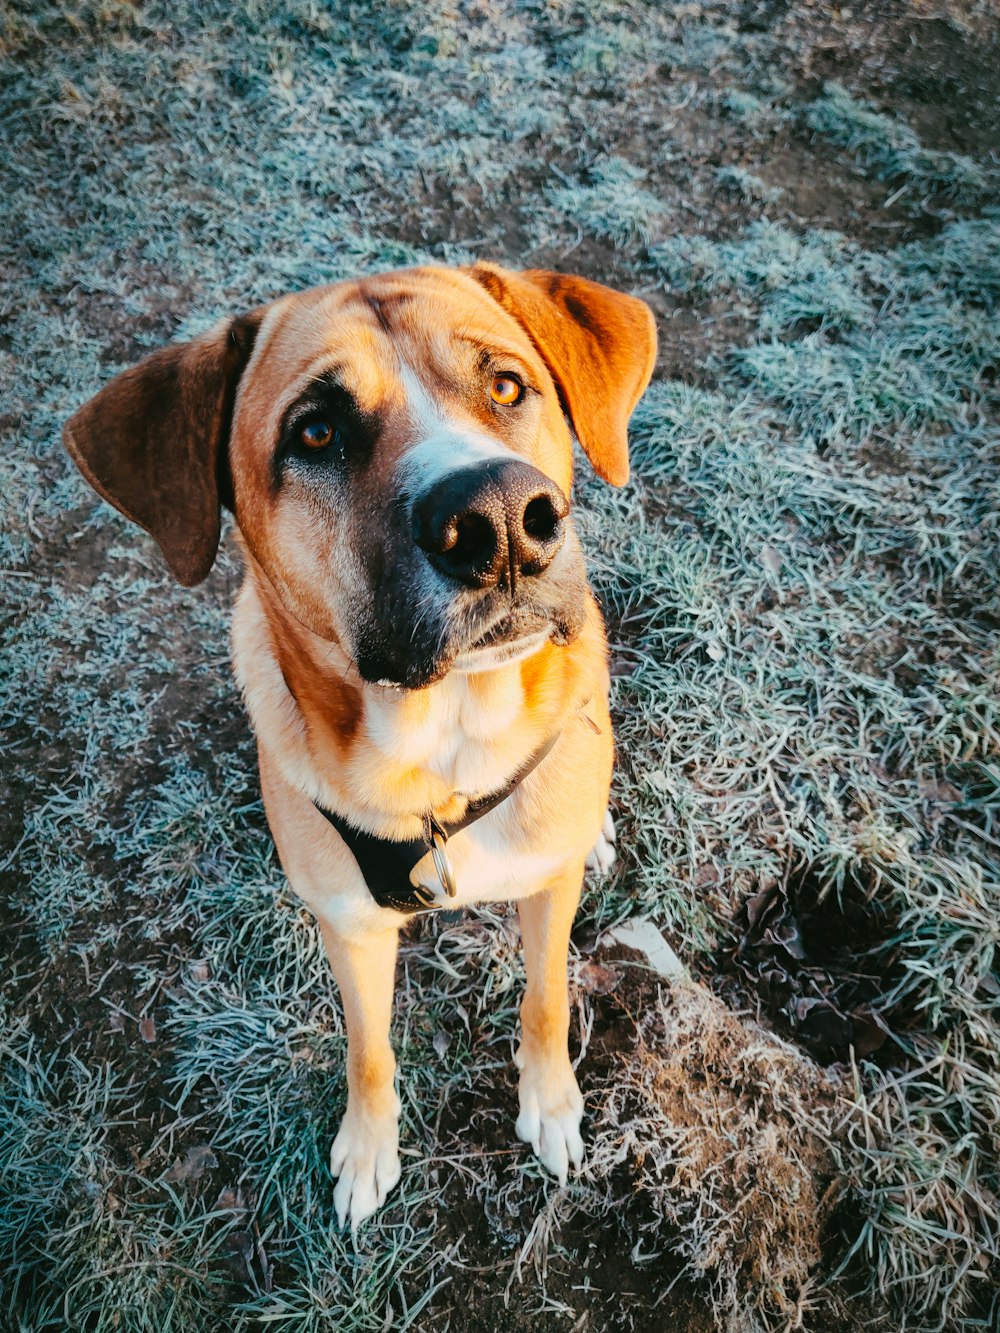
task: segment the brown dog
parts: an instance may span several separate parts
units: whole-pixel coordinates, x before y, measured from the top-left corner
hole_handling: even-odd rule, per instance
[[[617,485],[628,478],[626,424],[653,371],[656,329],[644,303],[580,278],[478,265],[468,270],[417,269],[290,295],[187,344],[167,347],[118,377],[76,413],[65,430],[66,446],[92,487],[157,540],[174,575],[187,586],[206,578],[218,547],[221,504],[235,514],[247,566],[232,625],[235,668],[257,736],[265,809],[288,880],[317,916],[342,998],[348,1034],[347,1108],[331,1154],[338,1217],[355,1225],[376,1210],[399,1177],[395,1063],[389,1033],[398,932],[410,912],[484,900],[517,899],[525,954],[517,1132],[560,1179],[582,1161],[582,1101],[568,1055],[567,945],[588,855],[608,863],[613,837],[606,815],[612,760],[605,636],[569,514],[573,456],[564,411],[598,474]]]

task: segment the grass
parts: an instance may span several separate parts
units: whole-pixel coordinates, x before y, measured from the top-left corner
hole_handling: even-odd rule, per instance
[[[828,34],[812,11],[793,32],[742,23],[736,5],[571,4],[197,6],[96,2],[9,8],[3,44],[4,310],[3,582],[7,944],[0,1012],[0,1323],[22,1333],[63,1330],[480,1328],[645,1327],[649,1308],[679,1329],[989,1329],[998,1315],[1000,697],[997,606],[1000,230],[994,162],[914,129],[885,93],[799,81]],[[571,970],[590,1147],[588,1170],[561,1191],[514,1144],[510,1063],[523,976],[512,915],[505,909],[420,924],[403,948],[394,1033],[402,1070],[404,1174],[398,1193],[355,1241],[335,1229],[326,1153],[343,1104],[343,1022],[313,921],[282,882],[257,795],[254,754],[227,667],[227,615],[239,573],[231,542],[203,589],[173,587],[151,543],[93,497],[61,452],[58,430],[74,405],[146,350],[283,291],[376,268],[482,258],[578,271],[647,296],[659,315],[665,359],[633,422],[634,481],[616,493],[579,473],[578,518],[612,634],[621,859],[610,879],[588,885]],[[801,1012],[733,970],[752,903],[809,885],[831,938],[853,922],[891,1044],[822,1069],[805,1053]],[[606,928],[639,914],[656,920],[699,982],[671,992],[606,946]],[[995,19],[975,37],[954,30],[954,66],[978,60]],[[207,1150],[214,1163],[197,1175],[170,1172]],[[803,999],[821,967],[793,967]],[[855,965],[831,945],[823,968]]]
[[[810,129],[852,152],[860,163],[883,179],[903,180],[900,189],[914,187],[927,193],[938,191],[964,202],[977,201],[988,191],[988,173],[982,166],[967,156],[951,152],[931,151],[924,147],[909,126],[894,117],[878,113],[853,96],[838,82],[830,82],[806,112],[806,123]]]

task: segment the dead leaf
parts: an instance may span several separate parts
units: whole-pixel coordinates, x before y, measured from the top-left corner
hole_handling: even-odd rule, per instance
[[[617,968],[591,961],[582,964],[577,971],[577,980],[582,989],[587,993],[593,995],[600,995],[612,993],[619,985],[622,975]]]
[[[210,1146],[205,1144],[200,1144],[189,1148],[182,1159],[177,1159],[164,1175],[163,1179],[172,1183],[179,1183],[184,1181],[197,1179],[209,1168],[218,1166],[218,1162]]]
[[[222,1243],[222,1249],[226,1259],[226,1265],[237,1280],[244,1282],[254,1277],[253,1262],[255,1254],[254,1238],[248,1230],[233,1230],[225,1236]]]
[[[850,1015],[853,1027],[852,1042],[856,1056],[864,1060],[885,1046],[889,1035],[870,1013],[862,1012]]]
[[[215,1211],[232,1211],[243,1224],[228,1232],[222,1241],[221,1254],[223,1264],[233,1278],[253,1291],[268,1293],[272,1292],[272,1273],[253,1211],[253,1198],[245,1199],[241,1189],[228,1187],[221,1191],[215,1204]]]
[[[941,803],[956,803],[962,801],[962,793],[949,781],[932,779],[921,779],[918,784],[919,795],[925,800]]]
[[[782,563],[782,559],[780,554],[774,546],[768,544],[762,547],[760,554],[760,562],[770,573],[776,577],[780,574]]]
[[[141,1019],[138,1024],[139,1034],[144,1043],[150,1044],[156,1041],[157,1033],[155,1022],[152,1016],[150,1015]]]
[[[686,968],[657,927],[647,918],[636,918],[619,925],[609,933],[607,938],[626,947],[645,954],[651,967],[663,977],[676,982],[688,982],[690,978]]]
[[[789,1007],[799,1039],[811,1050],[822,1051],[841,1049],[850,1044],[853,1036],[852,1022],[831,1002],[822,999],[796,998]]]

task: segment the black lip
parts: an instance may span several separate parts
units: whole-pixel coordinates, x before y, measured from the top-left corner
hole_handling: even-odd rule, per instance
[[[509,644],[514,645],[528,636],[547,630],[559,642],[568,642],[561,622],[539,615],[533,615],[529,620],[516,618],[508,613],[472,642],[451,641],[435,658],[425,657],[403,662],[378,654],[361,656],[357,662],[359,674],[367,683],[405,689],[421,689],[438,682],[450,672],[456,659],[465,653]]]

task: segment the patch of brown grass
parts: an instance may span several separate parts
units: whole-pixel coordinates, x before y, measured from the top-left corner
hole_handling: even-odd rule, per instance
[[[594,1183],[603,1188],[607,1210],[617,1213],[639,1259],[666,1254],[682,1261],[684,1274],[706,1281],[716,1314],[730,1330],[802,1327],[814,1273],[821,1260],[821,1236],[833,1202],[834,1166],[829,1146],[843,1111],[841,1080],[753,1023],[737,1018],[702,986],[678,985],[665,992],[643,1027],[635,1050],[620,1058],[605,1084],[589,1162]]]

